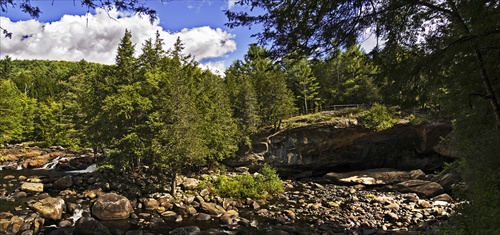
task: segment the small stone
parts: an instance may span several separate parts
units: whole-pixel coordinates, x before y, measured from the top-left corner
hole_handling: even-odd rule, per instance
[[[290,219],[294,219],[296,218],[296,214],[291,210],[285,210],[283,211]]]
[[[197,220],[202,221],[206,221],[211,220],[211,216],[209,214],[203,213],[199,213],[197,217],[196,216]]]
[[[383,207],[386,209],[395,210],[399,210],[400,206],[396,203],[392,203]]]
[[[335,202],[327,202],[327,205],[332,208],[338,208],[339,206],[339,204]]]
[[[254,210],[256,210],[260,208],[260,206],[258,202],[254,201],[253,200],[252,206]]]
[[[395,221],[399,220],[399,218],[397,214],[392,212],[388,212],[387,214],[386,212],[386,218],[390,221]]]
[[[63,220],[59,222],[58,225],[59,227],[63,228],[72,226],[72,222],[68,220]]]
[[[428,208],[432,206],[431,203],[425,200],[419,200],[418,203],[419,206],[423,208]]]
[[[15,179],[15,176],[13,175],[7,175],[2,178],[5,180],[10,180]]]
[[[12,195],[16,198],[27,197],[27,193],[23,191],[20,191],[15,193]]]
[[[166,212],[162,212],[161,215],[161,216],[166,217],[173,217],[177,216],[177,213],[173,211],[164,211]]]

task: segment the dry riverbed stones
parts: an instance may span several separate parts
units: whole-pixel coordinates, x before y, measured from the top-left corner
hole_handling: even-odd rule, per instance
[[[405,193],[394,191],[388,186],[358,184],[357,179],[368,176],[359,176],[351,185],[337,185],[333,183],[325,183],[286,181],[286,192],[270,200],[262,200],[222,198],[212,194],[210,190],[199,187],[200,178],[180,178],[177,194],[173,195],[165,191],[144,195],[138,194],[135,184],[118,180],[118,175],[89,173],[71,176],[73,183],[63,190],[56,190],[57,187],[43,187],[48,192],[39,192],[22,187],[23,183],[12,177],[12,183],[19,182],[19,189],[15,192],[27,192],[29,207],[19,206],[9,212],[2,213],[0,217],[0,234],[22,233],[29,230],[35,234],[41,230],[46,234],[59,234],[71,232],[75,234],[237,234],[371,234],[405,232],[428,232],[446,221],[460,202],[454,202],[450,195],[433,193],[428,196],[409,190]],[[51,179],[43,178],[38,183],[44,185],[50,185],[62,181],[64,177]],[[416,180],[414,175],[402,177],[401,181]],[[6,193],[5,197],[11,198],[15,202],[22,199]],[[136,179],[141,185],[145,182],[152,183],[150,179]],[[120,226],[110,227],[108,221],[116,221]],[[50,209],[62,208],[52,213],[44,213]],[[41,228],[51,224],[58,228]],[[405,187],[423,185],[415,183]],[[377,182],[377,175],[370,175]],[[89,232],[88,227],[95,229]],[[66,176],[65,181],[71,181]]]

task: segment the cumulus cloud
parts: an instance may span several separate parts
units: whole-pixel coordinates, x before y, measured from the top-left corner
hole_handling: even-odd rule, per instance
[[[79,16],[65,15],[58,21],[50,23],[43,23],[33,20],[14,22],[7,18],[0,16],[1,26],[13,33],[12,39],[0,39],[0,57],[8,56],[17,59],[40,59],[78,61],[84,59],[88,61],[109,64],[114,64],[117,48],[126,28],[132,32],[132,42],[136,44],[136,52],[140,53],[143,42],[147,39],[155,37],[155,33],[159,30],[161,38],[165,41],[165,49],[169,49],[179,37],[184,44],[184,53],[192,55],[198,61],[205,59],[222,57],[228,53],[237,50],[233,35],[224,31],[219,28],[215,29],[207,26],[182,30],[178,32],[165,31],[162,27],[158,25],[159,21],[150,24],[149,20],[135,15],[129,16],[115,11],[107,12],[98,9],[95,15]],[[204,67],[213,67],[216,65],[208,64]]]

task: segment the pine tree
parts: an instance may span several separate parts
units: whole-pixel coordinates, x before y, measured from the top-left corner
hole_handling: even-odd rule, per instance
[[[250,141],[250,136],[257,132],[257,127],[260,123],[258,111],[258,103],[254,87],[245,65],[240,60],[236,60],[226,71],[224,82],[229,93],[230,102],[233,112],[233,116],[236,120],[240,131],[239,133],[241,142],[247,145],[251,144]]]
[[[0,80],[0,143],[4,143],[12,141],[18,142],[24,139],[26,133],[32,131],[32,113],[34,101],[21,92],[11,80]]]
[[[310,66],[309,65],[307,60],[303,59],[296,61],[291,61],[291,67],[286,72],[288,78],[293,84],[293,86],[297,100],[303,108],[303,113],[308,113],[313,106],[314,105],[318,106],[320,102],[319,94],[319,90],[320,86],[315,77]]]
[[[265,49],[254,44],[252,44],[245,58],[245,62],[248,66],[248,75],[252,81],[257,97],[259,108],[259,115],[263,124],[272,124],[277,129],[279,129],[282,120],[291,116],[295,109],[294,104],[294,100],[292,92],[288,89],[284,72],[277,68],[268,57]]]

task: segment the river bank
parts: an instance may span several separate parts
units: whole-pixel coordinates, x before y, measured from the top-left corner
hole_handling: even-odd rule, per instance
[[[419,171],[399,171],[392,169],[377,169],[366,171],[343,173],[330,172],[321,177],[285,181],[286,191],[273,199],[263,200],[220,198],[201,184],[207,177],[217,177],[212,173],[178,177],[178,190],[174,196],[161,182],[168,182],[166,176],[155,174],[120,175],[110,171],[93,172],[64,171],[55,167],[51,170],[1,170],[0,202],[2,209],[0,216],[0,233],[9,234],[212,234],[411,234],[432,233],[452,215],[455,208],[464,202],[457,201],[446,194],[448,185],[441,177]],[[101,211],[96,205],[105,198],[104,204],[120,201],[125,204],[116,204],[116,208],[105,207]],[[239,168],[237,172],[228,172],[227,175],[250,174],[245,168]],[[88,158],[93,155],[88,151],[86,154],[75,154],[76,158]],[[106,211],[113,211],[122,215],[116,220],[116,214],[106,216]]]

